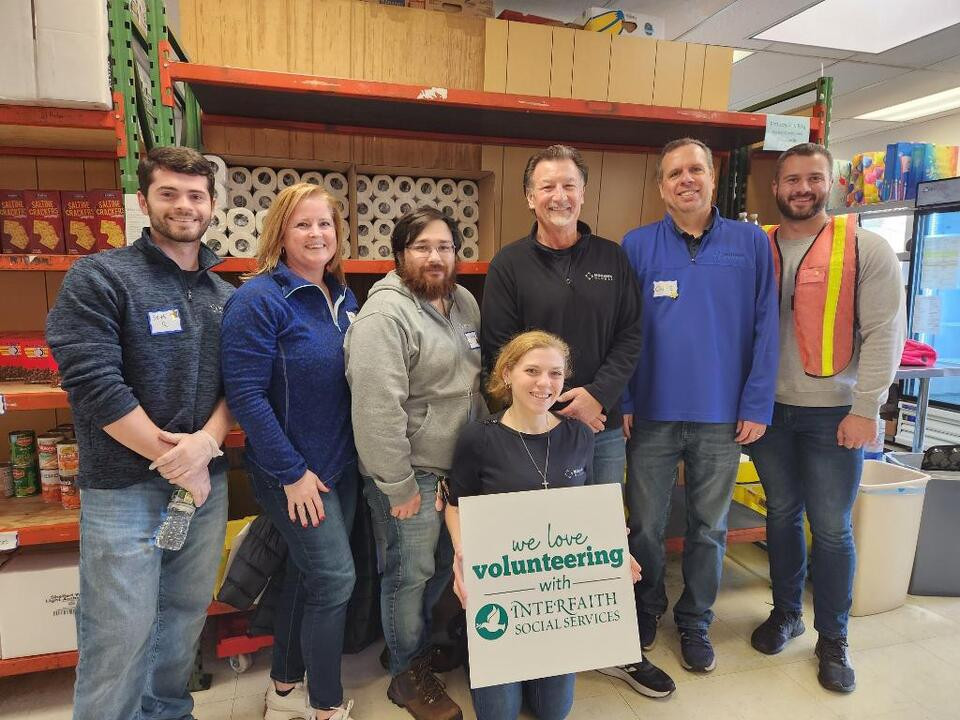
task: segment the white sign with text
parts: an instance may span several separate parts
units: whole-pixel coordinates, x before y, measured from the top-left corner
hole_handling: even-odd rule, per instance
[[[466,497],[459,499],[471,686],[475,688],[639,662],[641,654],[620,485],[597,485]]]

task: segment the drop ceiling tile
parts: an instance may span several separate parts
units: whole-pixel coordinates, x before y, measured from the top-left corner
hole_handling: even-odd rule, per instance
[[[834,118],[854,118],[859,115],[945,90],[960,86],[960,74],[954,73],[915,70],[896,77],[891,81],[869,86],[845,94],[835,94],[833,108]]]
[[[960,23],[878,54],[862,53],[853,56],[851,60],[915,68],[924,68],[930,65],[947,59],[956,55],[960,46]]]

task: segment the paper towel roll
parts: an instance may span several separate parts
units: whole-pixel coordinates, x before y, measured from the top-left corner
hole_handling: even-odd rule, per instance
[[[343,240],[347,240],[351,237],[351,233],[349,223],[344,222],[342,227],[340,239]]]
[[[324,185],[322,173],[315,171],[310,171],[302,173],[301,177],[301,181],[307,183],[320,186]]]
[[[235,232],[248,232],[252,234],[256,227],[256,219],[253,210],[249,208],[232,208],[226,212],[226,229],[231,235]]]
[[[418,178],[416,181],[416,188],[415,195],[425,201],[431,199],[435,199],[437,195],[437,186],[436,181],[432,178]]]
[[[215,208],[212,215],[211,222],[207,231],[214,230],[225,231],[227,226],[226,219],[226,211],[219,208]]]
[[[233,208],[245,208],[254,206],[253,195],[249,190],[230,190],[228,198],[228,209]]]
[[[417,207],[430,207],[437,208],[437,201],[435,197],[430,197],[426,198],[418,196],[414,198],[415,203]]]
[[[252,174],[252,182],[254,190],[268,190],[275,191],[277,188],[277,174],[274,169],[262,166],[253,169]]]
[[[369,260],[374,259],[374,248],[376,244],[376,240],[372,236],[372,229],[370,236],[358,238],[358,258],[362,260]]]
[[[468,223],[463,223],[458,226],[464,241],[478,241],[478,230],[476,225]]]
[[[334,196],[334,201],[338,208],[342,218],[347,218],[349,215],[349,204],[346,198],[337,196]]]
[[[462,180],[457,183],[457,199],[461,201],[468,201],[477,202],[479,195],[479,191],[477,183],[471,180]]]
[[[416,210],[418,206],[416,202],[415,198],[399,198],[396,202],[397,214],[398,218],[402,217],[408,213]]]
[[[458,254],[461,260],[469,262],[476,262],[479,258],[479,247],[477,241],[467,241],[465,240],[461,246]]]
[[[393,255],[391,242],[387,239],[386,241],[378,239],[374,244],[373,253],[373,259],[378,260],[385,260],[392,259]]]
[[[391,198],[395,196],[395,186],[393,178],[387,175],[375,175],[371,180],[374,197],[389,197]]]
[[[398,199],[410,199],[415,195],[416,187],[415,181],[410,176],[397,176],[394,181],[394,190],[395,194]]]
[[[278,191],[296,184],[301,181],[301,175],[296,169],[284,168],[277,173],[277,185]]]
[[[227,167],[225,161],[217,155],[208,154],[203,156],[214,166],[215,183],[224,184],[224,186],[227,182]]]
[[[229,207],[229,191],[227,184],[215,183],[214,192],[214,207],[217,208],[225,209]]]
[[[203,238],[203,242],[220,257],[227,255],[228,249],[228,238],[226,234],[223,230],[213,229],[208,229]]]
[[[229,167],[227,174],[227,184],[228,190],[250,190],[252,187],[252,175],[249,169],[242,167]]]
[[[373,238],[373,223],[370,221],[359,221],[357,225],[358,230],[357,233],[358,241],[365,240],[369,240]]]
[[[255,227],[258,234],[262,234],[264,225],[269,211],[267,210],[260,210],[255,212]]]
[[[373,219],[374,215],[374,205],[372,200],[358,198],[357,207],[357,218],[361,221],[369,221]]]
[[[373,232],[373,237],[378,240],[387,242],[389,245],[394,226],[394,222],[390,219],[378,218],[372,226]]]
[[[339,197],[347,197],[348,193],[348,182],[346,177],[343,173],[337,172],[329,172],[324,178],[324,185],[328,192]]]
[[[457,205],[451,200],[446,201],[442,200],[438,202],[437,206],[448,218],[457,219]]]
[[[257,240],[251,232],[234,232],[229,235],[227,241],[228,251],[231,256],[249,258],[254,257],[258,248],[258,244]]]
[[[370,176],[364,175],[356,175],[356,193],[358,198],[367,198],[372,196],[373,192],[373,184]]]
[[[397,216],[397,203],[394,199],[387,197],[375,196],[373,199],[373,216],[378,219],[391,220]]]
[[[340,255],[342,259],[346,259],[350,258],[351,254],[351,245],[349,240],[345,239],[341,241],[340,250]]]
[[[266,210],[271,207],[276,197],[275,192],[266,190],[257,190],[253,196],[253,204],[252,206],[254,210]]]
[[[477,203],[473,202],[462,202],[457,205],[457,210],[456,219],[462,223],[476,223],[479,215],[479,209]]]
[[[451,179],[444,179],[437,181],[437,186],[436,195],[441,202],[446,201],[454,201],[457,197],[457,182]]]

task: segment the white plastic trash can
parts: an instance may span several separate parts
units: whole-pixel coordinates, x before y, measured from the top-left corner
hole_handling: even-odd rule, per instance
[[[853,531],[857,552],[857,566],[854,581],[851,615],[858,616],[874,614],[894,609],[904,604],[913,566],[928,474],[882,461],[866,460],[864,464],[861,483],[853,510]]]

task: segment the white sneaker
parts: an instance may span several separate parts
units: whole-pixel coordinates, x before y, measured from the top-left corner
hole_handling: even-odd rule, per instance
[[[347,700],[344,704],[339,707],[335,713],[331,716],[329,720],[355,720],[350,716],[350,712],[354,704],[354,700]],[[315,709],[311,709],[308,720],[315,720],[317,711]]]
[[[309,712],[305,687],[303,683],[297,683],[292,691],[285,696],[278,695],[275,685],[271,679],[268,689],[265,694],[265,705],[264,720],[312,720],[313,715]]]

